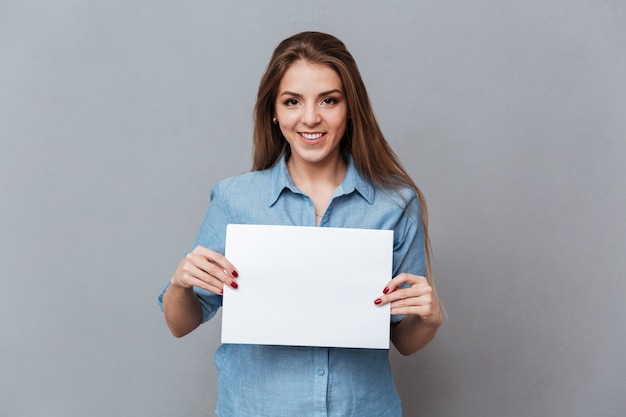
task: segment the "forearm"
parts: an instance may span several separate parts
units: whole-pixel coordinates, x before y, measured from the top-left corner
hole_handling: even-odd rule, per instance
[[[409,316],[400,322],[392,325],[391,332],[391,340],[398,351],[405,356],[411,355],[421,349],[433,340],[442,322],[440,314],[433,318],[431,316],[427,321],[418,316]]]
[[[185,288],[171,284],[167,289],[163,296],[163,309],[166,322],[172,334],[176,337],[180,337],[184,336],[192,331],[200,325],[202,321],[202,310],[201,305],[197,297],[192,288]]]

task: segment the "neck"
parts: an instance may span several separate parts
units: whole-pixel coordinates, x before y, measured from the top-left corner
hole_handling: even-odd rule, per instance
[[[344,178],[347,170],[347,164],[340,155],[332,160],[326,161],[321,161],[313,163],[300,160],[291,156],[287,163],[287,167],[290,175],[296,186],[306,192],[311,190],[323,188],[330,188],[333,190],[340,185]]]

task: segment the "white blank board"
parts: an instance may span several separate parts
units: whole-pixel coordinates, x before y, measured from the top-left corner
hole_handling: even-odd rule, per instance
[[[337,228],[230,224],[227,228],[225,255],[237,267],[239,289],[224,288],[222,323],[222,343],[232,343],[389,349],[390,306],[377,306],[373,303],[392,276],[393,231]]]

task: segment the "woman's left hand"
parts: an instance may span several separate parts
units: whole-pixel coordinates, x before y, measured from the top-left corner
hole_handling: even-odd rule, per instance
[[[425,277],[406,273],[402,273],[388,282],[383,291],[383,295],[376,299],[374,303],[378,305],[384,305],[390,303],[391,310],[391,314],[398,315],[412,315],[419,316],[423,322],[438,325],[442,322],[439,300],[434,290]],[[403,287],[403,284],[408,284],[408,287]]]

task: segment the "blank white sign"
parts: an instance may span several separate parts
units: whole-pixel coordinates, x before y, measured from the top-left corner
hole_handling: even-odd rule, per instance
[[[373,301],[379,296],[392,275],[393,231],[385,230],[231,224],[227,226],[225,255],[239,271],[239,289],[224,288],[222,320],[222,343],[232,343],[389,349],[390,314],[389,306],[376,306]]]

